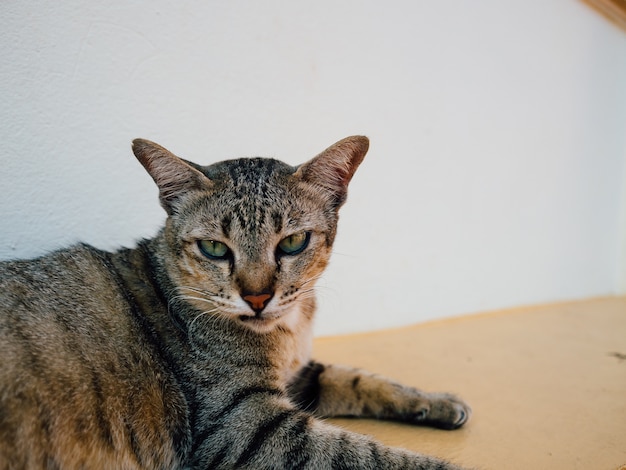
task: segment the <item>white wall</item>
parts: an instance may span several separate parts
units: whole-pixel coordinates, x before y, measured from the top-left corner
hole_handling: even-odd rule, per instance
[[[618,272],[617,293],[626,294],[626,166],[625,164],[623,169],[622,200],[621,227],[619,231],[621,240],[621,256],[618,255],[619,260],[616,267]],[[625,129],[623,134],[626,141],[626,121],[624,124]]]
[[[60,2],[6,0],[0,3],[0,163],[0,221],[0,258],[30,257],[81,239],[108,250],[154,233],[164,218],[152,182],[132,156],[129,145],[134,136],[155,140],[186,158],[204,163],[237,156],[267,155],[298,164],[347,134],[366,133],[372,140],[371,152],[354,179],[348,204],[344,208],[334,261],[320,289],[322,300],[318,332],[325,334],[408,324],[432,318],[510,306],[618,293],[625,271],[622,249],[626,249],[626,137],[626,35],[580,2],[559,0],[446,2],[404,1],[233,2],[160,0],[89,2],[70,0]]]

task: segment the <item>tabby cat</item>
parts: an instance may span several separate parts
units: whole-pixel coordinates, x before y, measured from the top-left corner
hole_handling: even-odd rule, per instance
[[[375,441],[325,423],[317,417],[354,416],[391,419],[449,429],[461,427],[471,414],[467,405],[452,395],[420,392],[363,371],[315,362],[310,359],[313,317],[315,309],[314,286],[328,262],[336,232],[339,207],[345,202],[348,184],[370,145],[365,137],[355,136],[341,140],[308,162],[295,168],[272,158],[238,159],[202,166],[183,160],[155,143],[139,139],[133,142],[133,152],[159,187],[161,203],[168,215],[165,226],[154,238],[139,242],[135,248],[110,253],[82,244],[35,259],[0,263],[0,469],[233,469],[453,469],[458,467],[434,458],[384,446]]]

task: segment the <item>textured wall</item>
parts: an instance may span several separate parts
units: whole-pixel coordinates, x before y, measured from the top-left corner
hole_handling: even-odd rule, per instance
[[[322,304],[318,326],[321,333],[371,329],[500,307],[608,294],[624,289],[626,237],[626,85],[626,35],[583,4],[575,1],[475,2],[367,1],[265,2],[167,1],[34,2],[0,2],[0,162],[0,221],[0,258],[33,256],[81,239],[108,250],[154,233],[164,218],[153,184],[129,151],[132,137],[145,137],[159,142],[183,157],[203,163],[238,156],[267,155],[298,164],[346,134],[365,133],[373,140],[370,154],[357,174],[343,215],[333,263],[320,289]]]

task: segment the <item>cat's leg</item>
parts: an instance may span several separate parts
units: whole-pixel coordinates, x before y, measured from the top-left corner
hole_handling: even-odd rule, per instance
[[[367,417],[395,420],[431,426],[443,429],[456,429],[463,425],[469,418],[471,410],[467,404],[453,395],[445,393],[428,393],[396,383],[378,375],[361,370],[334,365],[327,365],[312,361],[303,368],[295,379],[289,386],[289,392],[294,402],[303,409],[308,410],[319,416],[329,417],[334,416],[344,416]]]
[[[255,386],[236,392],[230,402],[226,401],[217,410],[215,416],[205,415],[202,424],[203,428],[195,435],[191,458],[184,468],[239,469],[265,470],[270,469],[305,469],[316,470],[320,469],[421,470],[461,470],[457,466],[435,458],[395,448],[388,447],[369,438],[322,422],[309,413],[297,408],[278,390]]]

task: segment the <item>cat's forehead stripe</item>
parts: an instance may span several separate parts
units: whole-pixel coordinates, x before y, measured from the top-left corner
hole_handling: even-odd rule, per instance
[[[285,201],[280,194],[284,189],[282,178],[293,172],[293,168],[277,160],[257,157],[223,161],[206,168],[205,174],[210,178],[221,181],[225,206],[232,208],[220,219],[220,228],[225,237],[230,237],[233,233],[233,223],[243,230],[251,232],[263,231],[268,229],[279,234],[283,228],[283,213],[285,209]]]
[[[272,213],[272,218],[271,216],[274,225],[275,233],[280,233],[283,229],[283,217],[282,213],[275,209]]]
[[[221,162],[226,166],[226,170],[235,186],[252,186],[262,188],[276,172],[280,166],[283,171],[289,169],[289,166],[277,160],[257,157],[255,158],[245,158]]]
[[[221,229],[223,233],[227,238],[230,237],[230,234],[232,219],[230,215],[227,215],[222,218],[221,223]]]

